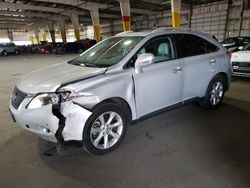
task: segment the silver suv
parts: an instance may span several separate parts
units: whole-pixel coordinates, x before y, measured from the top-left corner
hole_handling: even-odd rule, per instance
[[[62,147],[65,142],[73,140],[81,141],[86,150],[95,154],[105,154],[116,148],[125,136],[127,126],[132,122],[140,120],[147,116],[154,114],[170,107],[176,106],[193,101],[202,101],[208,109],[214,109],[221,105],[225,91],[229,88],[231,77],[230,60],[224,48],[210,36],[204,33],[189,31],[175,31],[162,28],[153,31],[143,32],[125,32],[109,38],[97,44],[76,58],[66,63],[58,64],[31,73],[22,78],[17,84],[11,97],[10,108],[13,119],[25,129],[32,132],[49,141],[56,142]]]

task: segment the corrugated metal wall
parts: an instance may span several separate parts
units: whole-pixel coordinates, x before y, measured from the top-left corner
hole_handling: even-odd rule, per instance
[[[191,28],[205,32],[215,36],[219,40],[223,40],[225,31],[226,30],[227,14],[228,5],[227,1],[223,1],[221,2],[217,2],[203,5],[195,6],[194,5],[193,10],[191,18]]]

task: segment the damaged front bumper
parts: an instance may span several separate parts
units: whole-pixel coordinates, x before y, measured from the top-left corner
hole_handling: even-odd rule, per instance
[[[81,141],[85,124],[87,120],[92,113],[88,110],[71,101],[62,102],[59,109],[64,118],[64,125],[60,129],[60,125],[58,117],[53,114],[52,109],[52,103],[35,109],[27,109],[26,107],[33,98],[29,98],[25,98],[17,109],[14,108],[11,103],[9,108],[12,115],[16,122],[23,128],[37,135],[46,140],[53,142],[58,142],[58,136],[55,135],[59,132],[61,136],[63,141],[67,141],[74,140]]]

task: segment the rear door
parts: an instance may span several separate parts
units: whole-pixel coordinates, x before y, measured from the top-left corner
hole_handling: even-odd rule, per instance
[[[219,59],[217,58],[216,53],[219,49],[218,47],[202,38],[198,36],[190,34],[174,34],[174,38],[177,51],[177,56],[183,60],[183,93],[182,100],[184,101],[192,98],[199,97],[203,97],[205,94],[209,83],[217,71],[218,63]]]

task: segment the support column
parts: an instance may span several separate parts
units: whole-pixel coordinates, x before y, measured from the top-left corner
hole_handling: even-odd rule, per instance
[[[64,18],[59,18],[58,20],[58,24],[60,29],[62,40],[65,44],[67,42],[66,35],[65,22]]]
[[[177,28],[180,27],[181,21],[181,0],[171,0],[171,4],[172,18],[172,26],[173,28]]]
[[[120,2],[121,14],[122,14],[123,28],[124,31],[130,31],[131,29],[131,23],[130,8],[130,4],[129,0],[117,0]]]
[[[38,32],[38,29],[36,29],[38,28],[34,29],[35,38],[37,43],[37,44],[41,44],[40,43]]]
[[[52,42],[53,43],[57,42],[55,40],[55,36],[54,23],[50,22],[48,23],[47,24],[50,34]]]
[[[79,21],[79,17],[77,11],[72,11],[71,18],[72,23],[74,30],[76,40],[79,41],[80,39],[80,32]]]
[[[40,30],[42,34],[41,33],[42,37],[43,42],[44,41],[48,40],[46,39],[46,35],[45,28],[41,28],[41,30]]]
[[[99,42],[101,40],[100,27],[99,15],[99,11],[98,8],[92,7],[90,10],[91,17],[94,31],[95,37],[97,42]]]
[[[190,7],[188,17],[188,28],[192,28],[192,23],[193,9],[193,5],[190,5]]]
[[[239,25],[238,32],[238,36],[241,36],[242,25],[243,21],[244,5],[244,0],[241,0],[240,14]]]
[[[13,43],[14,38],[13,40],[13,35],[12,31],[10,31],[7,27],[7,31],[8,37],[11,43],[12,41]]]
[[[29,39],[32,45],[34,45],[34,42],[33,31],[29,31]]]

